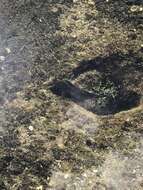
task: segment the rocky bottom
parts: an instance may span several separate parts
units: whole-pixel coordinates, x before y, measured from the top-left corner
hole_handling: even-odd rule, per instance
[[[0,0],[0,190],[143,190],[143,104],[142,100],[143,92],[143,28],[142,21],[143,5],[141,0],[125,0],[119,1],[109,0],[14,0]]]

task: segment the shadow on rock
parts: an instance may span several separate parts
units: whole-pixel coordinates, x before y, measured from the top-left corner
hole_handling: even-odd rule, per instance
[[[68,81],[58,81],[60,82],[56,82],[51,88],[51,91],[55,94],[64,98],[68,98],[70,100],[78,104],[88,110],[94,113],[101,115],[105,115],[112,114],[116,113],[120,111],[127,110],[133,107],[137,106],[140,100],[140,95],[132,91],[131,92],[127,92],[121,97],[117,96],[116,98],[110,97],[109,96],[104,98],[105,97],[100,97],[96,94],[94,94],[79,88]],[[101,101],[101,98],[104,99],[104,101]]]
[[[115,114],[121,111],[127,110],[137,106],[140,104],[141,94],[134,89],[133,88],[137,87],[141,83],[141,79],[143,75],[143,63],[141,58],[131,52],[127,54],[117,53],[107,57],[98,57],[92,60],[84,61],[80,62],[78,66],[72,71],[71,78],[71,82],[63,80],[64,81],[59,81],[53,82],[51,89],[53,93],[64,98],[67,98],[72,101],[78,104],[88,110],[94,113],[101,115]],[[80,75],[84,75],[90,71],[94,71],[95,69],[101,76],[99,80],[95,85],[93,91],[88,91],[88,87],[94,84],[95,77],[92,74],[92,78],[89,83],[86,79],[81,82],[87,82],[87,89],[83,88],[78,85],[73,83]],[[112,89],[111,87],[109,84],[112,84]],[[136,80],[132,81],[132,79],[133,78]],[[95,89],[98,88],[98,90]],[[108,86],[107,84],[108,81]],[[92,84],[91,83],[92,80]]]

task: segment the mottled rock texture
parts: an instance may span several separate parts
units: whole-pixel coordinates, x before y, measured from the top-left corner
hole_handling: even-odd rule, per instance
[[[142,98],[143,94],[143,4],[141,0],[35,0],[0,0],[0,7],[0,189],[5,190],[125,190],[143,190],[143,162],[142,158],[143,144],[143,102]]]

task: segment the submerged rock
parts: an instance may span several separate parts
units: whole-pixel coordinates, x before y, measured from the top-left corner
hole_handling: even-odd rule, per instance
[[[142,173],[143,169],[142,146],[137,146],[142,137],[143,129],[143,106],[140,100],[143,93],[143,61],[142,14],[142,1],[136,0],[110,1],[99,0],[15,0],[13,4],[12,0],[0,0],[0,37],[1,41],[0,50],[0,129],[0,189],[21,190],[33,189],[38,190],[74,190],[99,190],[112,189],[117,190],[142,189]],[[54,85],[49,89],[51,81]]]

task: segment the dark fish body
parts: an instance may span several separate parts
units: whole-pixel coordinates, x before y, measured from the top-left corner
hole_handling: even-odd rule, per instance
[[[51,91],[55,94],[59,96],[62,96],[63,98],[67,98],[83,107],[88,110],[93,112],[94,113],[104,115],[113,113],[116,109],[116,105],[113,99],[109,97],[105,102],[100,102],[99,99],[100,97],[92,93],[91,93],[79,88],[71,83],[72,82],[66,81],[58,81],[51,87]]]

